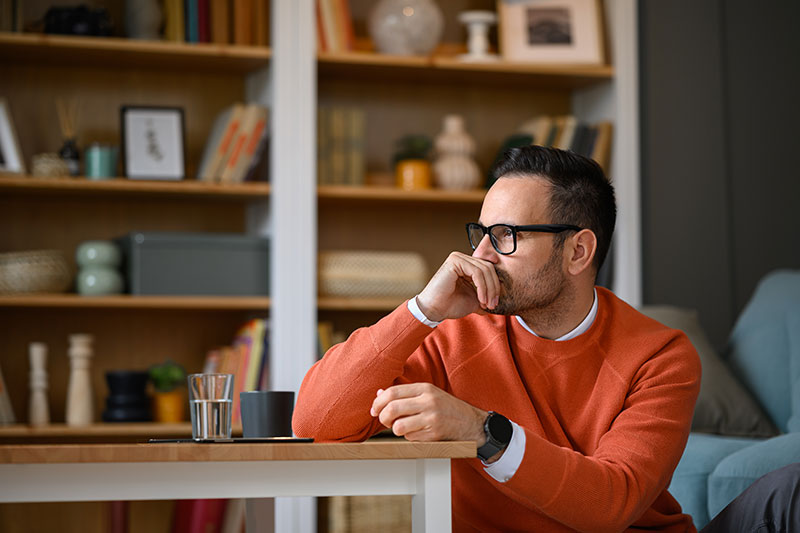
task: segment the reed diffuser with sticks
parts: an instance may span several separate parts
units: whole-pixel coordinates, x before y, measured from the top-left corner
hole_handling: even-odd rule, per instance
[[[70,176],[76,176],[80,174],[80,155],[77,143],[77,102],[74,100],[67,101],[62,98],[58,98],[56,104],[60,126],[64,142],[59,152],[59,156],[66,162]]]

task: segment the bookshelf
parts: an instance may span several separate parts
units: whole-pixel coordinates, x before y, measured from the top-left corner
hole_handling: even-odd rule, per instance
[[[85,331],[96,335],[93,383],[99,406],[105,392],[102,371],[118,367],[143,368],[170,356],[194,369],[209,346],[228,343],[235,328],[252,315],[269,311],[273,327],[271,372],[275,389],[296,390],[316,354],[316,321],[329,320],[344,332],[371,322],[402,302],[394,299],[348,300],[316,297],[316,251],[338,249],[416,250],[423,254],[432,274],[450,251],[468,249],[462,223],[477,218],[484,192],[404,191],[382,187],[316,187],[315,117],[317,105],[359,105],[366,110],[368,173],[388,174],[393,140],[408,132],[439,133],[444,113],[462,113],[479,148],[476,157],[483,171],[493,159],[498,142],[524,120],[539,113],[575,115],[590,121],[612,120],[615,124],[611,173],[617,188],[619,215],[615,253],[617,293],[634,305],[639,298],[638,147],[636,4],[631,0],[605,0],[613,66],[585,67],[534,66],[501,62],[481,65],[457,63],[458,45],[442,46],[432,58],[403,58],[379,55],[367,50],[316,56],[313,0],[271,2],[272,40],[270,47],[204,45],[0,33],[0,95],[14,104],[12,111],[26,163],[34,153],[57,150],[62,141],[55,125],[55,98],[64,95],[82,97],[82,129],[88,141],[115,142],[120,104],[179,105],[185,109],[187,174],[193,176],[214,117],[233,101],[253,100],[271,107],[270,182],[223,186],[186,181],[180,183],[35,179],[0,175],[0,227],[14,229],[0,233],[0,251],[55,247],[70,257],[81,240],[115,237],[135,229],[240,232],[271,236],[271,298],[161,298],[121,297],[86,299],[71,294],[0,298],[0,321],[9,334],[0,339],[0,359],[18,418],[25,418],[27,369],[26,346],[30,340],[43,340],[50,346],[51,418],[62,421],[67,373],[67,334]],[[465,8],[494,9],[493,0],[472,0],[466,3],[439,2],[446,15],[445,43],[463,41],[454,13]],[[120,428],[124,438],[137,439],[170,428]],[[278,530],[312,531],[280,517],[293,514],[277,506]],[[371,3],[365,0],[351,2],[354,17],[362,22]],[[76,430],[81,435],[106,435],[107,427]],[[24,442],[32,433],[20,427],[8,429]],[[74,438],[54,428],[53,440]],[[309,513],[309,503],[288,502]]]

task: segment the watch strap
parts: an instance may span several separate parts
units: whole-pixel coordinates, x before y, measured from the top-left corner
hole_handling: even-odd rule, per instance
[[[486,461],[508,446],[511,437],[501,439],[499,435],[494,435],[491,429],[492,423],[500,422],[500,423],[509,427],[512,431],[505,432],[510,436],[513,429],[509,420],[505,417],[496,412],[490,411],[484,423],[484,431],[486,438],[486,443],[477,449],[477,455],[481,460]]]

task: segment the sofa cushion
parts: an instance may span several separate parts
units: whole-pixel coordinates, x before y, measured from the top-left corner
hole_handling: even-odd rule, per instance
[[[701,386],[692,422],[692,431],[734,436],[769,437],[778,433],[775,427],[751,395],[730,371],[712,346],[699,322],[697,311],[670,306],[643,306],[641,312],[669,327],[681,330],[686,334],[700,356],[702,368]]]
[[[735,451],[722,459],[708,478],[708,510],[709,516],[714,516],[727,506],[730,502],[756,480],[767,473],[792,463],[800,462],[800,433],[789,433],[759,442],[751,446]]]
[[[684,453],[673,475],[669,491],[680,504],[684,512],[690,514],[698,530],[710,521],[710,516],[708,512],[708,480],[709,476],[723,459],[731,454],[761,441],[756,439],[729,437],[692,433],[689,437]]]
[[[787,316],[800,308],[800,271],[781,270],[770,273],[760,281],[752,297],[740,315],[731,334],[725,358],[735,375],[751,391],[773,421],[782,432],[788,431],[788,420],[792,415],[791,397],[792,393],[789,331],[787,331]]]
[[[800,432],[800,309],[793,309],[787,316],[787,330],[789,341],[790,363],[791,387],[792,394],[791,401],[791,416],[787,424],[788,431],[793,432]]]

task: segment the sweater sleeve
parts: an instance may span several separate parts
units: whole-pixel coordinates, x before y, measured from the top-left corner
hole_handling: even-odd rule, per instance
[[[595,450],[585,454],[553,444],[538,434],[526,429],[526,447],[524,459],[511,480],[497,488],[523,505],[533,508],[578,531],[622,531],[643,516],[666,488],[687,442],[694,406],[699,390],[700,367],[698,355],[686,338],[680,335],[642,366],[631,384],[620,413],[600,440]]]
[[[345,342],[331,348],[307,373],[300,388],[293,416],[293,430],[299,437],[311,437],[319,441],[360,441],[385,428],[377,418],[370,416],[370,408],[378,390],[400,383],[429,382],[443,388],[446,381],[441,359],[421,348],[422,341],[435,330],[414,318],[405,303],[371,327],[357,329]]]

